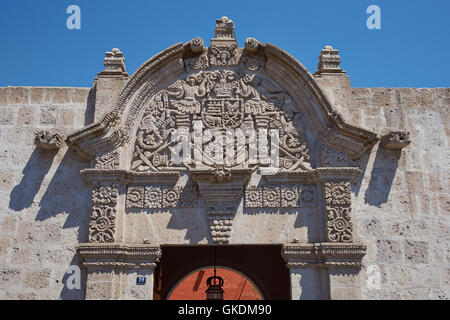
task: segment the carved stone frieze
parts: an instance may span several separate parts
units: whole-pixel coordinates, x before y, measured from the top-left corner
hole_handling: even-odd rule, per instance
[[[92,191],[92,201],[93,205],[89,227],[89,233],[88,238],[89,242],[98,243],[106,243],[115,241],[116,221],[116,213],[117,209],[116,207],[119,195],[117,185],[110,186],[97,186]]]
[[[196,205],[197,197],[197,193],[194,186],[190,184],[183,187],[178,186],[174,187],[148,186],[138,186],[132,185],[128,186],[126,207],[129,209],[140,208],[149,209],[172,208],[191,208]]]
[[[315,185],[284,185],[273,187],[263,187],[259,188],[251,185],[245,189],[245,207],[250,208],[293,208],[316,207],[316,198]]]

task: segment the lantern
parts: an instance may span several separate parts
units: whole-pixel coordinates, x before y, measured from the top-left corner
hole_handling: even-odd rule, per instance
[[[224,283],[223,279],[220,277],[216,276],[215,271],[216,271],[214,268],[214,276],[210,277],[207,279],[207,283],[208,289],[207,288],[206,293],[207,297],[206,300],[223,300],[223,297],[224,291],[222,287]]]
[[[208,278],[207,281],[207,285],[208,287],[206,291],[206,300],[223,300],[224,289],[223,291],[222,287],[224,284],[224,279],[216,275],[216,247],[214,247],[214,276]]]

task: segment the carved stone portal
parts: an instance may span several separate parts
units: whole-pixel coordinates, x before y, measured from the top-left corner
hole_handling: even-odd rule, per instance
[[[128,79],[122,53],[117,50],[107,53],[102,79],[127,79],[113,109],[101,120],[69,136],[66,142],[80,155],[91,160],[91,168],[81,171],[85,180],[93,186],[91,217],[87,244],[80,245],[78,252],[89,269],[104,266],[111,268],[148,268],[149,275],[159,254],[158,245],[167,243],[152,243],[148,234],[137,240],[146,245],[139,248],[129,243],[128,227],[139,222],[129,222],[134,213],[144,219],[158,219],[158,212],[184,218],[183,213],[188,212],[206,220],[201,224],[209,226],[210,237],[204,237],[209,244],[234,244],[233,223],[237,213],[262,211],[266,214],[292,213],[301,214],[303,210],[315,211],[319,243],[303,243],[296,247],[284,247],[283,255],[290,267],[319,265],[321,269],[342,266],[358,269],[366,247],[354,243],[351,203],[351,185],[362,171],[353,164],[378,141],[377,135],[346,123],[330,104],[309,73],[290,55],[269,43],[264,44],[252,38],[246,39],[245,48],[239,48],[234,32],[234,23],[224,16],[216,21],[215,35],[208,49],[200,37],[183,44],[177,44],[155,56],[142,66]],[[339,66],[340,60],[337,50],[327,47],[321,54],[320,73],[343,74]],[[152,260],[147,265],[128,261],[136,255],[142,260]]]

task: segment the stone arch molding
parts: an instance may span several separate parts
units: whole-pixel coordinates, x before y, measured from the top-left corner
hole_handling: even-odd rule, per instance
[[[145,239],[140,245],[126,243],[126,213],[134,210],[187,209],[196,207],[200,201],[204,204],[210,233],[208,243],[221,244],[232,243],[233,220],[241,202],[244,210],[276,209],[297,210],[304,208],[317,208],[314,243],[333,243],[325,250],[284,248],[289,266],[359,266],[365,246],[354,244],[351,205],[351,184],[361,172],[359,168],[350,166],[378,141],[376,134],[346,123],[333,108],[309,72],[292,56],[270,43],[262,43],[252,38],[246,39],[244,48],[239,48],[234,32],[234,23],[227,17],[217,20],[215,34],[208,49],[200,37],[185,43],[178,43],[161,52],[143,64],[125,83],[114,106],[101,120],[67,137],[67,143],[83,157],[91,160],[91,168],[82,170],[82,174],[93,187],[91,216],[88,243],[80,245],[78,249],[84,261],[89,261],[91,268],[96,263],[116,267],[120,264],[139,269],[142,261],[156,259],[155,248],[148,252],[145,246],[160,245]],[[229,154],[223,146],[230,130],[234,130],[235,154],[230,164],[226,159]],[[189,147],[181,152],[190,155],[190,161],[176,162],[173,156],[180,153],[175,142],[184,142]],[[239,142],[245,151],[243,161],[237,161]],[[221,163],[214,162],[219,150],[224,150]],[[108,72],[108,77],[123,76],[124,70],[116,72]],[[199,145],[195,142],[198,132],[202,136]],[[256,158],[251,158],[249,151],[256,150]],[[259,158],[261,152],[266,152],[269,158]],[[261,136],[265,138],[266,144],[259,144]],[[276,160],[269,157],[276,154]]]

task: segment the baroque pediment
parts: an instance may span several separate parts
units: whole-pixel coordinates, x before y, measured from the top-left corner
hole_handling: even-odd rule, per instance
[[[302,169],[309,168],[309,142],[303,131],[303,127],[307,127],[313,137],[322,145],[343,153],[351,159],[357,159],[369,149],[378,139],[376,134],[346,123],[329,102],[311,75],[296,59],[270,43],[264,44],[253,38],[247,38],[244,48],[240,48],[233,32],[222,26],[233,24],[231,20],[223,18],[218,20],[214,37],[209,48],[204,46],[203,40],[198,37],[184,44],[179,43],[156,55],[140,67],[127,81],[118,97],[116,105],[99,121],[69,136],[67,140],[70,145],[86,158],[107,157],[109,153],[129,143],[134,144],[136,137],[144,153],[166,139],[172,128],[185,128],[201,122],[205,129],[218,130],[255,128],[280,129],[280,140],[285,143],[279,157],[285,156],[281,165]],[[150,163],[137,164],[139,156],[134,155],[123,167],[141,169],[146,166],[155,170],[152,157],[144,156]],[[166,158],[162,153],[154,162],[167,163]],[[153,130],[155,142],[147,134]]]

